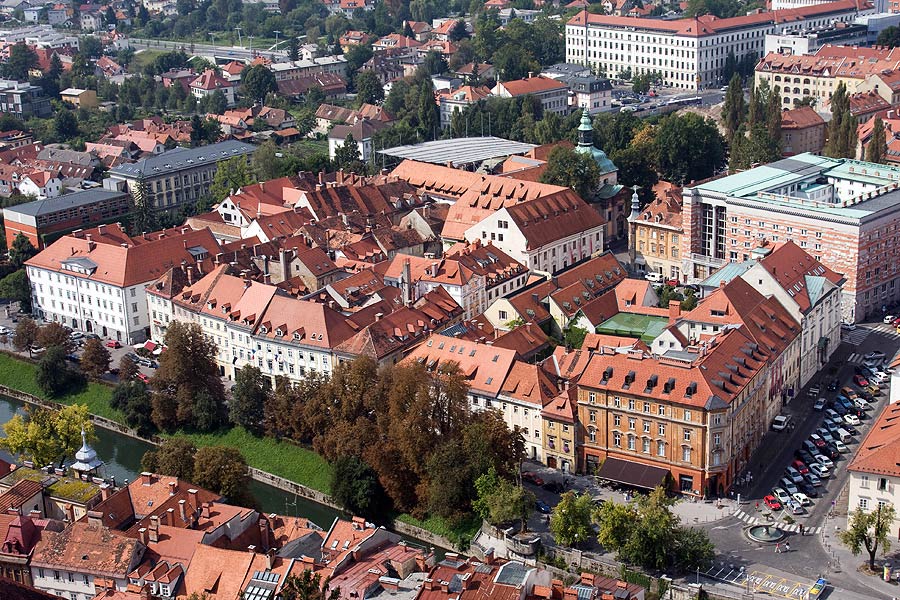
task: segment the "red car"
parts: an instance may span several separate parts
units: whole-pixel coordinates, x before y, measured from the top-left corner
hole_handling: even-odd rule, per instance
[[[105,343],[106,347],[116,349],[121,348],[121,344],[119,341],[115,340],[110,340]]]
[[[806,464],[800,460],[794,460],[791,464],[797,471],[804,475],[810,472]]]
[[[764,502],[767,507],[772,510],[781,510],[782,506],[780,502],[775,497],[771,495],[764,496]]]
[[[676,279],[670,279],[666,281],[666,285],[673,287],[676,287],[680,285],[680,281]]]
[[[862,375],[857,374],[853,376],[853,381],[857,386],[864,387],[869,385],[869,384],[868,380],[863,377]]]
[[[145,384],[149,384],[150,383],[150,379],[146,374],[142,373],[138,373],[136,377],[137,377],[137,379]]]
[[[524,472],[522,475],[522,480],[530,482],[534,484],[534,485],[541,486],[544,484],[544,480],[533,472]]]

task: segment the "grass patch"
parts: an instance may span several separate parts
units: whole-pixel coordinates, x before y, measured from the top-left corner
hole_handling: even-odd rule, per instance
[[[136,53],[135,54],[129,66],[129,71],[133,73],[142,73],[145,67],[149,65],[159,56],[166,52],[162,50],[149,50],[145,49]]]
[[[235,427],[226,431],[211,433],[193,433],[185,432],[179,433],[192,440],[197,447],[216,445],[232,446],[240,450],[250,466],[307,486],[322,492],[329,493],[332,468],[321,456],[310,450],[284,441],[279,441],[272,438],[262,438],[254,436],[241,427]]]
[[[407,514],[396,516],[396,520],[424,529],[446,538],[459,547],[466,548],[477,533],[481,525],[481,519],[477,515],[472,514],[455,521],[449,521],[439,516],[430,516],[423,520],[417,519]]]
[[[311,154],[319,153],[328,154],[328,144],[327,139],[320,140],[309,138],[304,138],[289,145],[292,150],[300,149]]]
[[[31,363],[16,359],[6,354],[0,354],[0,384],[32,395],[45,400],[53,401],[68,405],[77,404],[86,404],[90,413],[121,423],[124,422],[122,413],[112,408],[109,404],[113,390],[107,385],[89,381],[85,387],[77,392],[58,397],[48,397],[35,383],[36,366]]]

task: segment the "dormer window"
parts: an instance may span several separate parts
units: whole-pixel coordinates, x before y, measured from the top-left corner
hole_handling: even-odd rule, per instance
[[[266,327],[265,326],[261,326],[260,328],[260,332],[263,334],[269,333]]]
[[[281,337],[283,334],[282,330],[279,328],[280,329],[276,329],[276,336]]]

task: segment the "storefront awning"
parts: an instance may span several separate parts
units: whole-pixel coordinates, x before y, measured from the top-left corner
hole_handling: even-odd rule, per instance
[[[661,485],[665,486],[665,481],[669,474],[669,470],[640,463],[610,457],[605,460],[597,474],[598,478],[643,489],[651,490]]]

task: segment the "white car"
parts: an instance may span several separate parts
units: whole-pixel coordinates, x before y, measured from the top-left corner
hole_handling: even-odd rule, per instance
[[[856,415],[848,414],[843,416],[844,422],[850,425],[855,427],[860,425],[860,420]]]
[[[823,465],[819,463],[814,463],[809,466],[811,472],[821,479],[825,479],[831,477],[831,472],[828,468]]]
[[[832,442],[836,449],[842,454],[849,453],[850,449],[846,445],[846,444],[839,440],[834,440],[836,441]]]
[[[857,327],[855,323],[849,323],[843,322],[845,323],[841,323],[841,329],[848,331],[855,331]]]
[[[772,495],[774,495],[782,505],[786,504],[791,498],[787,491],[779,487],[778,487],[773,490]]]
[[[7,335],[11,333],[9,329],[4,326],[0,326],[0,335]]]
[[[829,469],[834,469],[834,464],[831,459],[823,455],[819,455],[815,457],[815,458],[818,463],[823,466],[827,467]]]
[[[799,493],[792,494],[792,498],[802,506],[808,506],[812,504],[812,502],[808,496],[801,492],[797,492]]]
[[[645,276],[645,280],[658,284],[663,282],[664,278],[662,274],[657,272],[648,272]]]
[[[883,323],[886,324],[892,324],[893,322],[897,317],[893,315],[886,315],[883,319]]]

